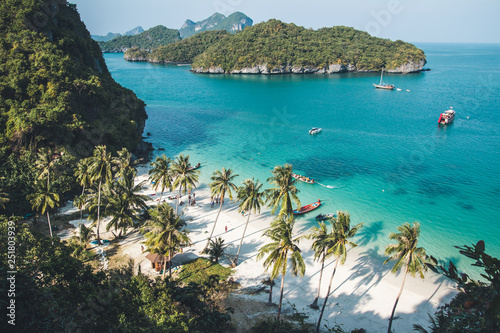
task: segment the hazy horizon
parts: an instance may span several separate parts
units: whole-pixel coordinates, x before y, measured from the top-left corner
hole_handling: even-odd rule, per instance
[[[493,32],[500,31],[500,22],[496,17],[500,10],[500,1],[478,0],[443,0],[439,2],[428,0],[415,1],[409,0],[364,0],[342,1],[318,0],[308,4],[295,0],[275,0],[271,1],[255,0],[217,0],[213,1],[199,0],[188,0],[178,3],[162,0],[145,0],[141,2],[129,0],[70,0],[77,8],[88,30],[94,35],[105,35],[110,32],[122,34],[140,25],[146,30],[157,25],[163,25],[169,28],[179,29],[187,19],[198,21],[205,19],[218,12],[227,16],[234,12],[239,11],[250,17],[255,24],[275,18],[288,23],[315,29],[340,25],[348,26],[365,31],[374,36],[395,40],[399,39],[411,42],[488,43],[500,43],[500,36]]]

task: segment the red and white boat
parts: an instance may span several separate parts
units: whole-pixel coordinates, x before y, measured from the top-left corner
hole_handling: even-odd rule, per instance
[[[438,119],[438,124],[442,125],[446,125],[450,124],[454,121],[455,113],[455,112],[451,106],[450,109],[440,114],[439,121]]]
[[[299,209],[293,211],[293,215],[301,215],[309,212],[321,206],[321,202],[319,199],[317,202],[304,206]]]

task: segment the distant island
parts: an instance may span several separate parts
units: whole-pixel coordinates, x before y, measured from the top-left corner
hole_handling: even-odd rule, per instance
[[[186,39],[197,34],[207,31],[226,31],[230,33],[234,33],[242,30],[248,26],[252,26],[253,22],[249,17],[240,12],[236,12],[226,17],[222,14],[216,13],[204,20],[197,22],[187,20],[180,30],[170,29],[162,25],[157,26],[146,31],[139,27],[123,35],[110,33],[106,36],[92,36],[99,44],[103,52],[108,53],[121,53],[131,49],[143,51],[151,51],[178,41],[182,39]]]
[[[420,71],[426,63],[426,58],[423,51],[411,44],[399,40],[395,41],[374,37],[365,32],[348,27],[342,26],[312,30],[273,19],[245,29],[239,33],[225,37],[194,59],[192,65],[192,71],[198,73],[233,74],[279,74],[288,73],[303,74],[307,73],[326,74],[345,72],[367,72],[380,71],[383,67],[387,72],[404,73]]]
[[[98,42],[106,42],[118,37],[123,36],[121,35],[123,34],[110,32],[106,35],[91,35],[91,38]],[[137,27],[124,33],[123,35],[126,36],[133,36],[141,33],[145,30],[140,26]]]

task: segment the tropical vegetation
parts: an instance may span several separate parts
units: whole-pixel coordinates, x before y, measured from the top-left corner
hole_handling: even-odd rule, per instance
[[[178,207],[181,199],[181,195],[186,194],[186,192],[195,189],[199,181],[199,176],[200,172],[194,168],[191,164],[189,159],[189,155],[185,156],[181,154],[173,161],[172,168],[172,172],[175,179],[172,187],[178,189],[177,203],[176,208],[176,213],[178,213]]]
[[[106,42],[98,42],[103,52],[124,52],[128,49],[134,47],[144,50],[149,50],[172,43],[180,39],[179,32],[175,29],[169,29],[162,25],[158,25],[139,34],[135,35],[129,35],[119,36]]]
[[[265,191],[267,197],[266,201],[272,209],[270,213],[274,214],[278,209],[278,217],[284,217],[293,218],[293,210],[292,200],[300,209],[301,204],[297,194],[300,192],[295,184],[296,180],[292,177],[293,169],[292,165],[288,164],[281,166],[276,166],[271,172],[273,175],[266,180],[274,187],[273,187]]]

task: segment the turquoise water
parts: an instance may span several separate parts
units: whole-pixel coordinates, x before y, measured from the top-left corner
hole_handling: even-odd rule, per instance
[[[238,183],[250,176],[265,182],[275,164],[291,163],[297,173],[306,175],[331,188],[299,183],[300,199],[304,205],[320,199],[325,203],[319,210],[300,218],[302,222],[315,224],[314,216],[320,212],[349,211],[353,222],[366,222],[357,243],[382,251],[389,242],[387,235],[404,222],[420,221],[422,230],[421,245],[436,257],[462,261],[462,267],[470,263],[462,259],[453,245],[471,244],[485,239],[488,253],[500,256],[500,98],[500,45],[418,44],[427,54],[429,72],[405,75],[385,75],[385,81],[393,84],[402,91],[380,91],[371,86],[380,79],[376,74],[253,76],[198,75],[189,72],[189,66],[168,66],[125,62],[120,54],[106,54],[105,59],[114,78],[124,86],[132,90],[147,103],[148,120],[145,131],[152,134],[148,139],[157,148],[163,147],[165,155],[189,154],[194,162],[203,162],[201,181],[208,182],[212,171],[229,166],[240,175]],[[444,128],[437,127],[438,115],[452,105],[457,113],[454,124]],[[313,137],[308,135],[308,130],[315,126],[323,128],[323,133]]]

